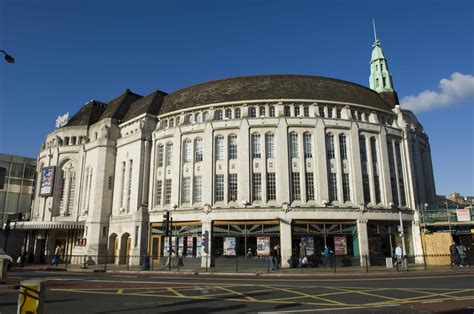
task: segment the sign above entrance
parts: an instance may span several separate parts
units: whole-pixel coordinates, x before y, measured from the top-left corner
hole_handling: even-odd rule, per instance
[[[471,219],[470,210],[471,209],[467,207],[465,208],[456,209],[457,219],[460,222],[470,221]]]

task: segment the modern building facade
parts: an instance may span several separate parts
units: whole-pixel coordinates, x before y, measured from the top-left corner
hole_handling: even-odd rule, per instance
[[[400,107],[385,57],[376,39],[370,65],[370,89],[347,81],[321,77],[294,75],[268,75],[232,78],[195,85],[169,94],[158,90],[144,97],[128,90],[108,103],[93,100],[85,104],[65,125],[49,133],[38,156],[37,177],[37,192],[30,221],[18,224],[17,228],[36,230],[28,240],[37,255],[49,254],[60,244],[68,254],[93,256],[100,264],[101,255],[129,256],[150,255],[156,260],[167,252],[162,215],[169,210],[173,219],[173,244],[180,254],[201,258],[203,267],[213,257],[225,255],[267,255],[275,244],[280,244],[283,264],[288,267],[288,260],[297,253],[299,242],[305,243],[309,255],[317,256],[326,244],[338,253],[366,263],[363,256],[389,256],[401,239],[397,230],[403,220],[406,254],[422,254],[416,203],[435,203],[435,189],[428,137],[413,113]],[[139,263],[139,258],[132,258],[130,263]],[[125,258],[116,258],[117,263],[123,263]]]

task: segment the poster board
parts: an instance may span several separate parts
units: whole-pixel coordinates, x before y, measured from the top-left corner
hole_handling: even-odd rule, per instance
[[[44,197],[48,197],[53,195],[54,181],[56,167],[52,166],[48,167],[46,167],[42,168],[41,172],[40,191],[39,196]]]
[[[334,236],[334,251],[336,256],[348,255],[347,254],[347,240],[346,236]]]
[[[470,209],[469,207],[465,207],[467,208],[462,208],[456,209],[457,221],[460,222],[470,221],[471,220]]]
[[[200,235],[196,237],[196,256],[194,257],[199,258],[201,257],[202,245],[202,235],[201,237]]]
[[[193,254],[193,237],[189,236],[186,239],[186,255],[188,256],[192,256]]]
[[[257,237],[257,256],[269,256],[270,254],[270,237]]]
[[[306,250],[306,255],[309,256],[313,256],[314,254],[314,238],[312,237],[302,237],[301,239],[303,242],[305,246]]]
[[[236,238],[234,237],[224,237],[223,250],[223,255],[226,256],[236,256]]]

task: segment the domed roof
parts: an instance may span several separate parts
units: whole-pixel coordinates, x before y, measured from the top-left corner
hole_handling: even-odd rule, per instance
[[[391,108],[377,93],[366,87],[350,82],[330,78],[298,75],[260,75],[232,78],[208,82],[181,89],[164,97],[164,101],[160,109],[160,114],[163,114],[196,106],[225,102],[259,100],[266,99],[302,99],[343,102],[359,104],[383,110],[390,110]]]

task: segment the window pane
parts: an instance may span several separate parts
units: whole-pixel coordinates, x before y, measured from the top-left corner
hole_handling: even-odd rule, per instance
[[[275,173],[267,173],[267,200],[276,200],[276,188]]]
[[[216,160],[224,160],[224,137],[222,136],[217,136],[215,140],[216,158]]]
[[[215,196],[215,200],[216,202],[220,202],[224,201],[224,175],[216,175],[216,179],[215,181],[216,187]]]
[[[229,201],[236,201],[237,199],[238,184],[237,179],[237,174],[230,174],[229,177]]]
[[[299,147],[298,138],[298,134],[297,134],[293,132],[291,133],[290,134],[290,148],[291,158],[298,158],[299,156]]]
[[[305,158],[311,158],[312,156],[312,138],[311,134],[306,132],[305,134],[304,132],[304,152]]]
[[[194,143],[195,147],[195,162],[201,162],[203,159],[203,145],[202,140],[201,138],[197,138]]]
[[[292,175],[292,201],[295,200],[300,200],[301,198],[300,178],[300,173],[296,172],[293,172]]]
[[[261,150],[260,135],[258,134],[253,134],[252,137],[252,154],[253,158],[260,158],[261,156]]]
[[[228,140],[229,150],[229,159],[237,159],[237,136],[235,135],[230,135]]]
[[[252,197],[253,201],[260,200],[262,199],[262,195],[261,178],[261,174],[259,173],[254,173],[252,177]]]
[[[274,158],[275,152],[274,134],[270,133],[268,133],[265,135],[266,139],[266,157],[269,158]]]

